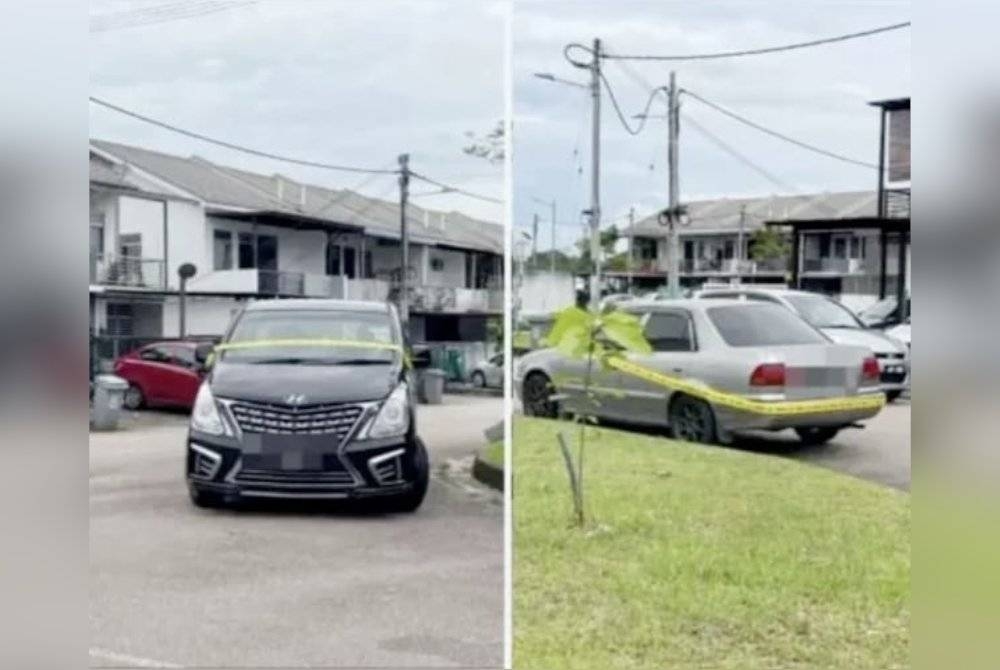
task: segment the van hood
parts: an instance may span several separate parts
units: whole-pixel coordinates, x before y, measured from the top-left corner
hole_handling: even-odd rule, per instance
[[[289,404],[287,398],[292,394],[306,396],[298,403],[304,405],[382,400],[396,387],[400,377],[400,366],[398,362],[372,365],[345,365],[265,364],[240,363],[219,361],[211,370],[209,381],[214,397],[266,403]]]
[[[869,348],[875,353],[905,353],[905,348],[892,338],[888,337],[880,331],[857,328],[822,328],[822,332],[834,342],[840,344],[848,344],[865,346]]]

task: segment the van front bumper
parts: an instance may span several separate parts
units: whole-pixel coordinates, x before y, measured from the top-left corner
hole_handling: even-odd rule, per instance
[[[281,440],[264,449],[257,445],[247,446],[234,438],[209,436],[191,430],[187,441],[186,478],[188,487],[194,492],[216,495],[228,501],[265,498],[296,499],[354,499],[401,495],[413,490],[427,467],[426,454],[417,437],[412,434],[394,439],[357,441],[346,445],[326,445],[310,436],[282,436]]]

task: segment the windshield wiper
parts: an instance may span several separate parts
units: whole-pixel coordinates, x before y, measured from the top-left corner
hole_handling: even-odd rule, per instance
[[[254,364],[271,365],[277,365],[288,364],[290,365],[307,363],[310,364],[322,363],[325,362],[319,359],[314,359],[298,357],[283,357],[281,358],[255,359],[256,360],[247,361]]]
[[[394,362],[390,359],[355,358],[350,359],[337,359],[328,361],[329,364],[334,365],[388,365]]]

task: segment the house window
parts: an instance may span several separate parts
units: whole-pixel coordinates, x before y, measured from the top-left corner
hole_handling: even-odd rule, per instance
[[[140,233],[131,233],[127,234],[123,234],[119,236],[120,255],[125,258],[141,258],[142,254],[141,250],[142,246]]]
[[[239,268],[243,269],[255,267],[255,243],[253,233],[238,233],[238,239],[239,247],[238,252]]]
[[[444,270],[444,261],[440,258],[432,258],[430,262],[430,267],[432,271],[440,272]]]
[[[213,240],[213,266],[214,270],[227,270],[233,268],[233,252],[232,233],[229,231],[219,230],[215,230]]]
[[[326,275],[341,275],[340,259],[341,246],[337,244],[329,244],[328,242],[326,249]]]
[[[728,239],[724,241],[724,259],[730,259],[734,258],[735,254],[735,241]]]
[[[370,279],[375,277],[373,265],[373,259],[372,252],[369,250],[365,251],[364,258],[364,266],[365,278]]]

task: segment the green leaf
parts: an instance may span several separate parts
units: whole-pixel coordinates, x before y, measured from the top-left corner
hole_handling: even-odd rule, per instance
[[[622,311],[612,311],[602,318],[600,334],[605,338],[624,350],[637,353],[650,353],[653,349],[644,336],[640,319],[635,315]]]

